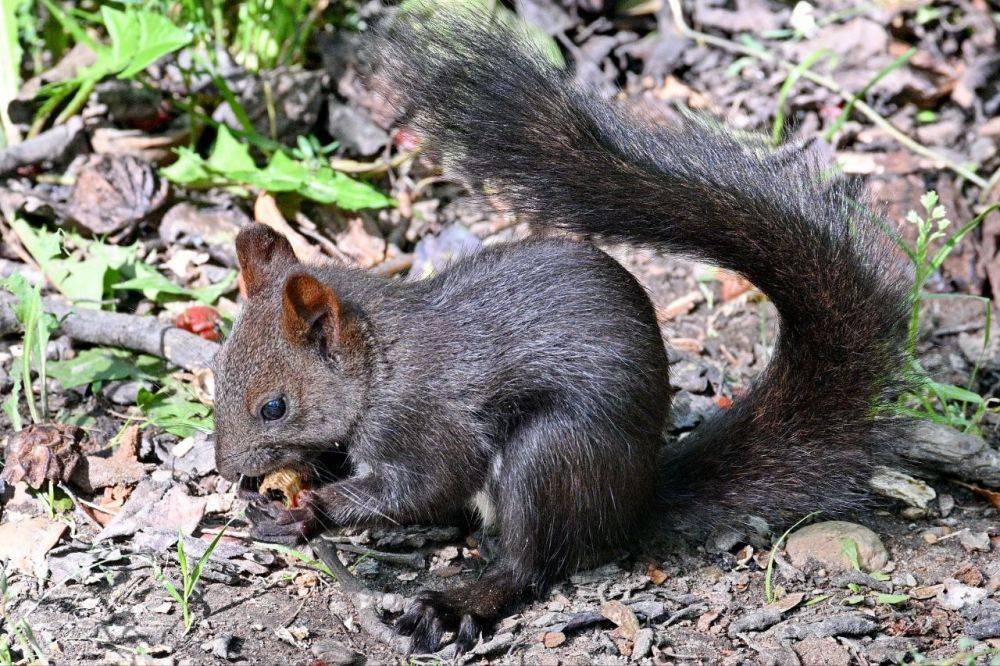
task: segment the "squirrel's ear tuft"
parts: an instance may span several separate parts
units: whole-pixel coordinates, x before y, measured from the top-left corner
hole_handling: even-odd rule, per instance
[[[252,296],[260,290],[262,286],[275,279],[292,266],[298,263],[292,248],[287,239],[266,225],[255,223],[243,228],[236,237],[237,256],[247,296]]]
[[[328,342],[334,342],[340,339],[343,326],[343,315],[340,301],[330,288],[309,274],[303,273],[295,273],[289,277],[285,283],[283,298],[282,326],[286,336],[294,342],[304,342],[308,340],[311,333],[319,324]]]

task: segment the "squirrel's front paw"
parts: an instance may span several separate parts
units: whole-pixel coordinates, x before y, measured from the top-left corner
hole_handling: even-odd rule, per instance
[[[246,510],[246,516],[250,523],[250,536],[255,539],[290,546],[305,542],[320,530],[321,522],[311,493],[304,491],[300,496],[298,507],[288,508],[282,502],[270,500],[260,496],[250,500]]]

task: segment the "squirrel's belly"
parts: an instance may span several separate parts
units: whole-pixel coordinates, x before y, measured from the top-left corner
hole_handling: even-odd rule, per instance
[[[503,460],[503,456],[498,454],[493,457],[490,467],[490,472],[482,488],[471,497],[468,502],[469,509],[479,514],[481,522],[484,528],[490,529],[495,525],[496,517],[496,504],[493,497],[489,491],[491,482],[499,476],[502,468]]]

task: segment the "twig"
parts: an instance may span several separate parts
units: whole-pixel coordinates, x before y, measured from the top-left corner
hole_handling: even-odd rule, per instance
[[[425,558],[419,553],[394,553],[375,550],[351,543],[341,543],[336,545],[336,549],[370,557],[374,559],[406,566],[417,569],[423,569],[425,565]]]
[[[944,155],[924,146],[908,136],[883,117],[869,105],[829,77],[809,70],[805,70],[800,73],[801,77],[811,81],[833,92],[849,103],[853,103],[855,109],[905,147],[917,154],[933,160],[985,190],[989,185],[987,180]],[[727,39],[694,30],[685,22],[679,0],[668,0],[675,26],[681,34],[691,38],[730,52],[748,56],[777,65],[792,72],[798,68],[797,64],[780,58],[764,50],[748,47]]]
[[[209,367],[212,358],[219,348],[219,344],[165,323],[152,316],[133,315],[85,308],[75,308],[69,303],[58,297],[47,297],[43,299],[43,309],[59,318],[61,331],[73,339],[99,345],[118,346],[162,357],[181,368],[192,371]],[[13,296],[0,292],[0,333],[16,330],[19,324],[11,308]]]
[[[371,273],[383,277],[389,277],[407,270],[412,267],[414,260],[414,256],[411,252],[393,257],[384,261],[370,269]]]

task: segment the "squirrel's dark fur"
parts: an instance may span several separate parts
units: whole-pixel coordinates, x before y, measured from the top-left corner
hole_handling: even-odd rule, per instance
[[[482,579],[444,592],[424,592],[399,621],[418,651],[432,651],[450,629],[463,649],[515,602],[579,565],[592,563],[651,528],[736,522],[749,513],[781,520],[819,510],[839,512],[859,506],[877,453],[900,437],[904,427],[883,408],[901,385],[909,277],[891,242],[869,215],[860,188],[827,175],[807,159],[778,160],[760,143],[748,143],[702,121],[658,127],[575,86],[511,29],[466,16],[462,18],[408,18],[389,27],[381,72],[417,127],[441,150],[447,167],[489,190],[531,223],[698,257],[744,275],[773,301],[782,320],[772,362],[744,396],[673,447],[662,438],[670,406],[667,360],[654,311],[645,292],[627,271],[592,245],[570,240],[534,240],[487,249],[422,282],[389,281],[337,266],[309,267],[298,264],[286,240],[258,225],[241,232],[237,247],[250,299],[217,361],[217,462],[224,476],[258,475],[291,465],[324,480],[320,455],[338,445],[346,450],[353,474],[312,490],[299,510],[256,501],[248,510],[258,537],[293,542],[327,526],[445,520],[475,500],[499,530],[497,555]],[[288,411],[278,420],[263,421],[260,405],[278,396]]]

